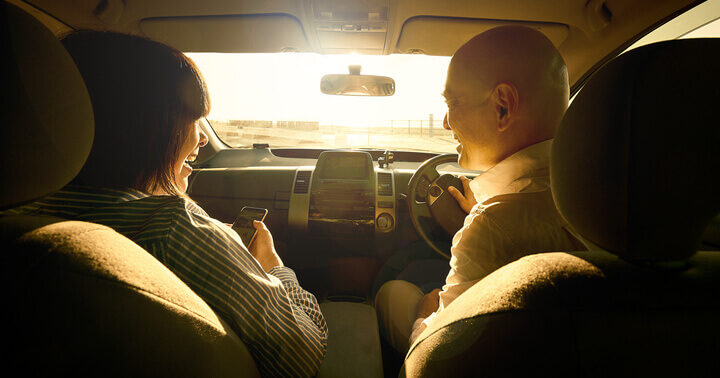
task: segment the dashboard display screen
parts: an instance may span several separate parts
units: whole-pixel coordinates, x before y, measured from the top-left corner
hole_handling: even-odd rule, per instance
[[[354,156],[348,155],[343,156],[334,156],[326,161],[324,177],[330,179],[363,179],[367,178],[367,157],[363,155]]]

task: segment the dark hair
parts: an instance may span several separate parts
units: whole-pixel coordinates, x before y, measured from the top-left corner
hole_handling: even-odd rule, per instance
[[[160,191],[175,195],[184,195],[175,184],[174,164],[178,158],[179,150],[191,129],[192,124],[209,113],[210,101],[204,79],[194,63],[181,52],[169,46],[141,37],[118,33],[85,30],[73,32],[63,37],[62,42],[74,60],[86,84],[93,106],[95,121],[95,139],[87,162],[72,183],[91,186],[120,189],[129,187],[148,193]]]

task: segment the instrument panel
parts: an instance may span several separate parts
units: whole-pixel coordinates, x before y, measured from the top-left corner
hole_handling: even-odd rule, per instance
[[[371,155],[362,151],[324,151],[319,157],[314,167],[298,167],[295,174],[288,209],[288,225],[291,232],[300,237],[307,238],[316,243],[332,245],[339,253],[366,254],[382,253],[385,245],[392,246],[392,235],[396,225],[396,208],[394,180],[394,174],[391,169],[374,166]]]

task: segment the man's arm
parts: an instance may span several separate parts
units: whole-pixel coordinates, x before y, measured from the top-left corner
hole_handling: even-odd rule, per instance
[[[410,346],[414,341],[422,332],[426,327],[424,320],[430,316],[438,310],[440,301],[439,296],[440,290],[436,289],[424,296],[421,301],[418,307],[416,319],[412,326],[412,330],[409,342]],[[460,206],[466,213],[470,212],[477,202],[469,184],[470,180],[464,176],[459,176],[462,183],[464,194],[452,186],[448,187],[448,191],[456,200]]]
[[[498,268],[515,259],[514,255],[517,249],[510,237],[494,219],[483,211],[476,210],[466,218],[465,226],[453,237],[453,245],[451,249],[450,271],[442,290],[437,294],[440,299],[435,301],[434,314],[441,313],[450,303],[480,280]],[[424,297],[418,310],[418,316],[413,326],[413,330],[410,340],[411,345],[415,339],[426,327],[428,315],[421,314],[420,309],[425,298]]]

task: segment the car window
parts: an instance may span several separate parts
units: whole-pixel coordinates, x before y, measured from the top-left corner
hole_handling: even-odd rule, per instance
[[[232,147],[250,147],[254,144],[266,144],[274,148],[367,148],[454,153],[456,144],[450,132],[441,127],[446,108],[441,94],[450,57],[398,54],[385,56],[361,55],[324,55],[308,53],[241,54],[188,53],[200,68],[206,78],[212,99],[212,110],[207,118],[220,139]],[[706,2],[675,18],[635,42],[626,51],[654,42],[680,38],[720,37],[720,2]],[[388,97],[336,96],[321,94],[319,81],[324,74],[348,73],[348,66],[360,64],[362,73],[389,76],[396,80],[396,93]]]
[[[697,6],[673,19],[644,36],[629,47],[625,52],[648,44],[666,40],[680,39],[685,38],[697,38],[720,37],[720,1],[708,1]]]
[[[720,37],[720,1],[711,2],[709,1],[699,5],[684,13],[678,16],[642,37],[622,52],[622,54],[645,45],[662,41],[678,39],[693,38],[716,38]],[[576,91],[570,100],[571,104],[578,92]]]
[[[324,55],[308,53],[238,54],[189,53],[205,76],[211,96],[212,110],[207,118],[220,138],[229,145],[235,147],[248,147],[256,143],[266,143],[273,147],[369,148],[441,152],[455,152],[456,142],[449,131],[443,129],[442,123],[446,108],[442,94],[450,57],[398,54],[386,56]],[[391,76],[396,82],[396,94],[386,97],[340,96],[321,94],[320,81],[325,74],[348,73],[348,65],[359,65],[363,68],[361,74]]]

